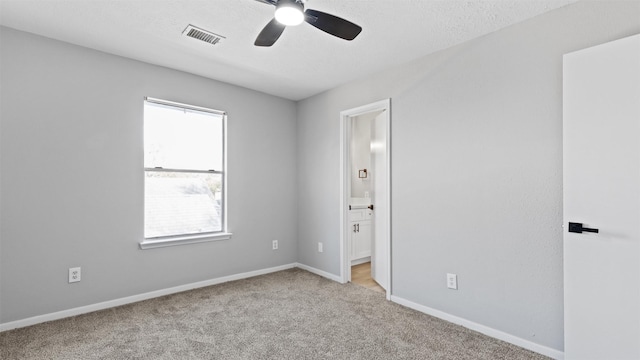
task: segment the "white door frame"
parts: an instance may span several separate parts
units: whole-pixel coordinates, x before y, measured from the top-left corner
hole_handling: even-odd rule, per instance
[[[386,136],[386,164],[387,186],[385,197],[388,205],[387,212],[384,217],[387,222],[386,240],[387,272],[386,296],[387,300],[391,299],[391,208],[391,98],[369,104],[340,112],[340,142],[341,168],[340,173],[341,177],[340,190],[340,215],[341,219],[340,226],[340,234],[341,282],[344,283],[351,281],[351,271],[349,231],[349,214],[348,210],[351,187],[350,171],[351,167],[350,145],[351,133],[351,122],[353,117],[376,111],[385,110]]]

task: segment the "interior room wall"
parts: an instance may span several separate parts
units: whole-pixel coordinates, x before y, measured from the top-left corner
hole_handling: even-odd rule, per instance
[[[296,222],[296,108],[294,102],[239,87],[6,28],[0,28],[1,93],[0,97],[1,161],[0,324],[12,321],[219,277],[294,263],[297,257]],[[143,236],[143,100],[146,96],[222,110],[228,112],[228,226],[233,235],[231,240],[147,250],[137,248]],[[82,282],[67,284],[67,268],[82,266]],[[280,240],[277,252],[271,249],[272,239]]]
[[[298,103],[298,178],[299,228],[298,261],[331,274],[340,275],[340,112],[386,98],[392,98],[392,294],[420,305],[453,315],[551,349],[563,350],[562,192],[562,54],[632,35],[640,32],[640,3],[632,1],[581,1],[576,3],[409,63],[339,87]],[[446,289],[445,273],[457,273],[459,290]],[[324,253],[317,252],[317,242],[324,242]]]
[[[352,121],[351,152],[351,197],[355,197],[364,198],[366,194],[371,195],[371,179],[368,175],[366,178],[359,178],[359,171],[365,169],[369,172],[371,168],[371,120],[374,118],[370,115],[363,115],[354,118]]]

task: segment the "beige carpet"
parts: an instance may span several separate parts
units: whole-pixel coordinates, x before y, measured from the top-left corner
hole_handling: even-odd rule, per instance
[[[0,333],[0,359],[8,359],[386,359],[545,359],[545,357],[387,301],[382,294],[353,284],[341,285],[299,269],[294,269],[190,291],[66,319]]]

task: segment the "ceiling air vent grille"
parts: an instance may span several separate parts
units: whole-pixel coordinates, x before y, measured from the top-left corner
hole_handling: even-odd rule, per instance
[[[216,34],[194,26],[189,24],[186,29],[183,31],[183,35],[214,45],[218,44],[222,39],[225,39],[225,37]]]

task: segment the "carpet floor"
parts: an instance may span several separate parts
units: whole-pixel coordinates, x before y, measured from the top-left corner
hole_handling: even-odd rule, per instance
[[[547,359],[543,356],[385,300],[384,294],[352,284],[342,285],[298,268],[189,291],[82,315],[0,333],[0,359],[308,359]]]

